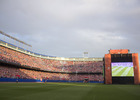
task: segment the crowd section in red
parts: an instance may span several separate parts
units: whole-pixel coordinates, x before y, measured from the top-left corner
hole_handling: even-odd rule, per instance
[[[23,65],[39,68],[43,70],[51,71],[62,72],[101,72],[101,73],[103,72],[102,67],[103,67],[103,63],[102,61],[98,62],[94,61],[68,61],[56,60],[52,60],[36,57],[35,57],[28,55],[12,50],[8,49],[4,47],[1,47],[0,50],[0,59],[3,60],[8,60],[6,61],[12,62]]]
[[[17,78],[17,75],[19,75],[18,79],[19,78],[26,79],[39,79],[54,80],[63,80],[78,81],[82,81],[86,78],[88,78],[88,80],[93,81],[103,81],[103,76],[101,75],[94,75],[90,74],[88,75],[72,74],[67,74],[55,73],[51,73],[38,71],[30,70],[19,68],[14,68],[10,67],[0,66],[0,74],[1,72],[0,77],[3,78]]]
[[[90,73],[94,73],[98,72],[99,73],[103,73],[103,62],[101,61],[74,61],[56,60],[45,59],[43,58],[30,56],[30,55],[18,52],[11,49],[9,49],[5,47],[0,46],[0,60],[12,63],[19,64],[22,66],[28,66],[38,68],[42,70],[48,71],[59,72],[74,72],[78,73],[83,72]],[[55,73],[51,73],[36,71],[24,69],[11,68],[3,67],[1,65],[0,69],[1,77],[6,77],[10,78],[11,77],[15,78],[16,77],[15,75],[19,74],[21,78],[27,78],[27,79],[31,78],[36,79],[40,79],[44,76],[50,79],[57,80],[63,79],[68,80],[82,80],[86,77],[87,77],[91,80],[94,80],[103,81],[103,75],[90,75],[72,74],[67,74]]]

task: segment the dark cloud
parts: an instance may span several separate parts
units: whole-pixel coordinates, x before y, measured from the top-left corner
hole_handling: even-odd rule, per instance
[[[140,38],[139,30],[140,32],[140,4],[139,0],[0,0],[0,30],[1,30],[26,42],[27,42],[33,46],[33,51],[44,54],[49,55],[68,57],[82,57],[82,53],[86,51],[89,52],[90,57],[103,57],[106,52],[107,54],[109,49],[129,49],[133,52],[140,52],[138,44],[140,41],[139,36]]]

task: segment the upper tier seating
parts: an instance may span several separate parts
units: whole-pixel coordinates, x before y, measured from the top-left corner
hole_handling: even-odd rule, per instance
[[[88,72],[97,73],[95,72],[103,73],[103,61],[71,61],[57,60],[53,60],[41,58],[32,56],[22,53],[9,49],[5,47],[0,46],[0,60],[4,60],[5,61],[14,63],[22,65],[29,66],[37,68],[41,68],[39,69],[44,70],[58,72],[78,72],[76,73],[83,72]]]

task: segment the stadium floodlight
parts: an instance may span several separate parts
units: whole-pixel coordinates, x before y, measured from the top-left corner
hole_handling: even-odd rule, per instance
[[[88,56],[88,52],[83,52],[83,56],[84,58],[88,58],[89,54]]]
[[[1,34],[10,38],[21,43],[30,47],[33,47],[31,45],[24,42],[18,39],[7,34],[1,31],[0,30],[0,34]]]

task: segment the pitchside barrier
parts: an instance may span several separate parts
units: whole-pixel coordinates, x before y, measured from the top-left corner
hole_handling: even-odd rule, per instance
[[[83,83],[83,81],[76,81],[62,80],[44,80],[40,81],[42,80],[32,79],[23,79],[9,78],[0,78],[0,82],[74,82]],[[90,81],[87,83],[105,83],[102,81]]]

